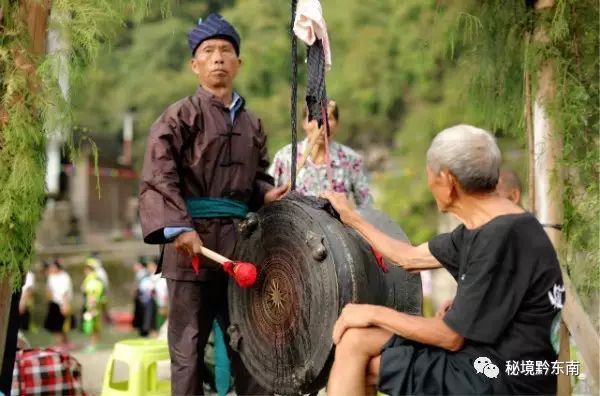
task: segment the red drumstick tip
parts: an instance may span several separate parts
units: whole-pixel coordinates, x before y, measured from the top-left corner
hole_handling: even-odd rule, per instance
[[[253,286],[255,284],[257,277],[257,271],[255,266],[251,263],[243,262],[239,262],[235,267],[234,274],[235,272],[234,278],[240,287],[244,288]]]
[[[255,284],[257,277],[257,271],[255,265],[248,262],[244,262],[237,261],[233,262],[225,262],[223,265],[224,270],[232,277],[240,287],[245,288],[253,286]]]

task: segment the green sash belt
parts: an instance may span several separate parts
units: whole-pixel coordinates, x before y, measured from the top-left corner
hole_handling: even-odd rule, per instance
[[[188,212],[192,218],[245,218],[248,212],[248,208],[246,204],[240,201],[223,198],[197,197],[199,198],[186,198],[185,200]]]

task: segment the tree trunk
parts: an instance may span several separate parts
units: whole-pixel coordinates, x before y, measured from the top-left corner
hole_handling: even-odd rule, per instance
[[[524,70],[524,110],[528,148],[528,206],[530,213],[536,213],[535,198],[535,181],[534,179],[535,171],[534,138],[533,125],[532,97],[531,76],[529,70]],[[528,31],[525,36],[526,45],[528,48],[531,40],[531,35]]]
[[[11,295],[12,287],[11,283],[9,278],[0,279],[0,355],[4,355],[4,352],[6,344],[6,337],[10,316]],[[3,365],[3,361],[0,361],[0,371]]]
[[[18,307],[21,294],[20,290],[9,295],[2,305],[6,304],[8,311],[8,319],[6,327],[2,329],[6,337],[3,337],[4,345],[0,345],[3,349],[3,360],[0,364],[0,391],[8,395],[11,391],[14,364],[16,352],[19,324],[19,318]],[[6,286],[4,291],[8,290],[10,292],[12,288],[9,281],[5,280]]]
[[[554,99],[554,86],[553,63],[549,61],[542,65],[538,74],[538,91],[535,99],[533,115],[534,123],[534,143],[533,151],[535,167],[533,177],[535,188],[533,201],[539,221],[545,225],[545,229],[556,250],[560,252],[562,240],[561,230],[563,222],[563,184],[564,176],[561,172],[560,162],[562,158],[562,140],[560,134],[553,131],[550,120],[543,106]],[[595,386],[599,385],[600,359],[600,352],[599,337],[579,301],[576,290],[572,285],[568,275],[564,269],[562,274],[565,290],[565,298],[562,314],[559,361],[564,362],[570,360],[570,354],[569,331],[573,336],[576,344],[583,358],[583,363]],[[560,375],[558,379],[557,395],[571,395],[570,376]],[[536,4],[536,11],[554,7],[554,0],[538,0]],[[538,30],[536,34],[536,40],[543,42],[549,39],[543,30]]]
[[[535,206],[535,213],[540,223],[545,224],[545,229],[555,249],[559,255],[561,238],[559,227],[562,227],[562,195],[563,185],[558,164],[561,158],[560,154],[562,143],[558,135],[552,133],[551,122],[543,106],[554,98],[553,75],[553,70],[551,62],[545,62],[538,73],[538,91],[535,99],[533,111],[533,147],[534,163],[533,184],[536,190],[529,196]],[[561,320],[559,343],[559,361],[568,361],[570,354],[570,346],[567,328]],[[557,395],[566,396],[571,394],[570,378],[563,373],[557,378]],[[538,0],[534,6],[538,11],[554,7],[554,0]],[[547,42],[547,35],[544,30],[537,30],[535,35],[537,42]]]
[[[553,133],[549,118],[543,105],[553,98],[553,67],[551,63],[547,63],[542,66],[538,76],[538,90],[535,101],[533,114],[534,120],[534,157],[535,165],[534,182],[535,188],[534,199],[537,218],[545,227],[546,231],[558,255],[561,248],[561,231],[563,215],[562,210],[562,190],[563,186],[559,163],[562,144],[559,134]],[[560,348],[558,361],[565,362],[570,360],[570,347],[567,327],[561,322]],[[558,380],[557,395],[571,395],[570,382],[570,377],[560,373]]]
[[[559,251],[561,243],[561,233],[560,228],[563,219],[562,200],[563,187],[561,171],[559,163],[561,159],[562,140],[559,134],[553,132],[549,118],[544,108],[545,103],[553,98],[553,69],[550,63],[543,65],[539,74],[538,91],[534,105],[534,148],[535,172],[534,176],[535,186],[535,200],[536,214],[539,221],[546,226],[546,231],[555,248]]]
[[[0,356],[4,357],[0,363],[0,370],[1,376],[0,389],[6,394],[10,394],[11,376],[4,373],[12,373],[12,368],[14,365],[16,346],[16,337],[18,330],[19,323],[17,306],[20,298],[20,290],[13,294],[13,286],[8,279],[0,279],[0,320]],[[36,54],[41,54],[45,53],[46,47],[46,34],[48,18],[50,7],[50,1],[28,1],[22,0],[20,4],[21,15],[27,24],[31,47],[27,51]]]

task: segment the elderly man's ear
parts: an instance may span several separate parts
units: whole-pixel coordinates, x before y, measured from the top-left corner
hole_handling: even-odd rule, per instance
[[[445,203],[449,205],[456,194],[456,190],[460,187],[458,181],[454,175],[447,169],[442,169],[440,172],[440,177],[445,188],[446,193],[444,198],[446,199]]]
[[[440,171],[440,177],[442,180],[444,184],[444,185],[449,186],[454,183],[454,177],[448,169],[445,168]]]

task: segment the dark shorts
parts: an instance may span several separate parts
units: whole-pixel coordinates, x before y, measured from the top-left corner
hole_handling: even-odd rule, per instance
[[[26,308],[25,312],[21,314],[19,314],[19,326],[20,330],[27,331],[29,330],[30,326],[31,315],[29,309],[30,308]]]
[[[404,395],[445,394],[455,394],[468,395],[493,393],[492,386],[477,374],[471,361],[464,353],[447,351],[443,349],[410,341],[398,336],[392,336],[388,342],[382,347],[378,387],[380,391],[390,396]]]
[[[48,305],[48,310],[46,318],[44,324],[45,329],[51,332],[56,333],[65,332],[70,330],[72,326],[74,326],[72,315],[69,315],[69,317],[65,317],[62,313],[59,305],[51,301]]]

